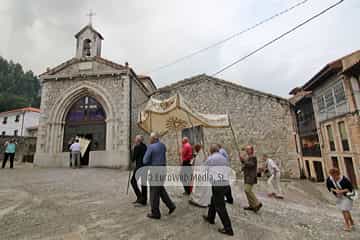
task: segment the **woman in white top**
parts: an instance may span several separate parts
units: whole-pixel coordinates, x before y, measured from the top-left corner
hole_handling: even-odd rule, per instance
[[[211,194],[212,196],[211,190],[211,186],[209,182],[204,182],[204,178],[200,178],[200,176],[206,176],[206,167],[204,167],[204,164],[206,160],[206,157],[203,150],[202,151],[202,146],[198,144],[197,143],[194,147],[196,155],[196,156],[193,163],[194,169],[193,176],[194,174],[194,180],[193,185],[192,192],[190,196],[189,203],[201,207],[206,207],[210,204]]]
[[[282,189],[280,185],[280,169],[272,159],[270,158],[265,154],[263,156],[263,160],[265,160],[266,168],[269,173],[270,176],[267,182],[267,183],[269,187],[269,191],[268,196],[271,197],[275,197],[281,199],[283,199],[283,194]]]

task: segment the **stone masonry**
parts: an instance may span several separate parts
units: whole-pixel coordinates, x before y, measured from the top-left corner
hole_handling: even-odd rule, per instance
[[[182,95],[194,110],[202,113],[217,114],[229,114],[240,148],[244,147],[248,144],[253,144],[255,148],[259,160],[262,154],[266,153],[280,164],[284,176],[291,177],[298,177],[299,175],[293,126],[289,102],[285,99],[269,94],[264,93],[205,75],[199,75],[159,89],[154,95],[155,98],[164,99],[174,95],[178,93]],[[232,133],[230,129],[204,129],[204,134],[205,148],[211,143],[221,143],[229,153],[232,163],[232,167],[239,171],[240,165],[233,139]],[[176,162],[178,158],[177,151],[177,141],[174,133],[170,133],[162,139],[168,146],[168,153],[170,161]]]

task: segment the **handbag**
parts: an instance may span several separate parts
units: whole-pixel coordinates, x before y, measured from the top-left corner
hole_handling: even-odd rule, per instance
[[[354,201],[358,199],[358,195],[357,191],[353,189],[353,191],[351,192],[349,192],[343,195],[352,201]],[[333,183],[336,188],[341,190],[342,189],[336,181],[332,179]]]
[[[353,201],[357,200],[358,198],[358,192],[354,190],[351,192],[349,192],[345,194],[346,197]]]

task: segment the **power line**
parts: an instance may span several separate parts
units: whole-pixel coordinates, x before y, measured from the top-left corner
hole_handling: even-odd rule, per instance
[[[226,38],[212,44],[206,47],[202,48],[187,55],[181,57],[177,59],[162,66],[155,68],[154,69],[149,71],[149,73],[157,72],[158,71],[168,67],[176,64],[185,60],[201,53],[215,47],[225,43],[226,42],[243,34],[260,26],[280,16],[285,14],[302,5],[308,2],[310,0],[304,0],[292,6],[267,18],[262,20],[254,25],[243,30],[239,32],[233,34]]]
[[[221,73],[244,60],[260,51],[270,45],[276,42],[282,38],[300,28],[306,24],[319,17],[327,12],[333,8],[334,8],[344,2],[346,0],[340,0],[340,1],[330,6],[317,14],[298,25],[294,27],[288,31],[284,33],[270,41],[253,51],[237,60],[228,65],[227,65],[219,70],[213,74],[211,76],[215,76]]]

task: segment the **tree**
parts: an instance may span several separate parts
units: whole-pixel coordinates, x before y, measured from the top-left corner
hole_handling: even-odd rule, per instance
[[[16,108],[29,107],[29,106],[36,107],[40,107],[40,98],[39,94],[40,90],[40,80],[36,77],[32,71],[25,72],[20,64],[5,60],[5,59],[0,56],[0,112],[5,111],[11,110]]]

